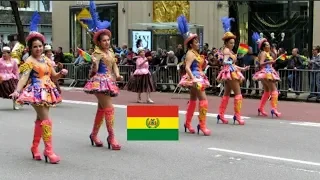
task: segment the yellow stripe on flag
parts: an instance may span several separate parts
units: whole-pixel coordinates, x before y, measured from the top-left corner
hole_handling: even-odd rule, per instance
[[[127,117],[127,129],[179,129],[179,117]]]

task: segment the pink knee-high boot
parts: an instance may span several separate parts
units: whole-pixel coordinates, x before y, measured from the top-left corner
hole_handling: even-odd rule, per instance
[[[224,116],[228,103],[230,97],[228,96],[223,96],[221,100],[221,102],[219,108],[219,114],[217,116],[217,123],[219,123],[219,120],[222,121],[223,124],[228,124],[228,120],[226,120]]]
[[[208,101],[206,100],[200,100],[199,103],[199,114],[198,119],[199,117],[199,123],[197,127],[198,133],[199,135],[199,131],[202,131],[205,136],[210,136],[211,132],[208,128],[207,130],[206,123],[206,116],[208,108]]]
[[[235,112],[234,119],[234,125],[236,120],[239,124],[240,125],[244,125],[245,123],[245,121],[241,119],[241,114],[242,102],[243,98],[241,94],[239,94],[235,96],[234,101],[234,114]]]
[[[275,114],[275,116],[280,117],[281,115],[280,111],[279,113],[277,109],[278,101],[278,93],[279,95],[278,91],[272,91],[271,96],[271,104],[272,108],[271,112],[272,118]]]
[[[258,110],[258,115],[267,116],[267,114],[264,110],[264,107],[269,98],[271,93],[269,92],[264,92],[261,98],[260,103]]]
[[[102,147],[103,145],[102,141],[97,137],[99,130],[103,122],[104,118],[105,110],[100,108],[98,108],[96,114],[93,126],[92,131],[89,137],[91,142],[92,146]]]
[[[187,132],[187,129],[190,133],[194,134],[192,133],[195,133],[195,130],[193,129],[191,124],[194,112],[195,112],[196,105],[196,101],[194,100],[190,100],[188,103],[188,105],[186,115],[186,120],[184,126],[185,128],[185,132]]]

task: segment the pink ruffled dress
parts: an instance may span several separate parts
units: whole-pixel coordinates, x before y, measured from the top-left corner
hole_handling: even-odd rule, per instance
[[[6,61],[2,58],[0,58],[0,78],[2,82],[0,82],[0,97],[7,99],[10,99],[9,95],[14,92],[15,89],[19,78],[19,73],[18,66],[15,60],[13,59],[12,59],[8,62]]]
[[[258,81],[262,80],[263,79],[271,80],[276,81],[280,81],[280,78],[278,72],[273,68],[271,64],[265,64],[260,70],[253,75],[253,80]],[[265,62],[272,61],[273,59],[269,53],[266,53],[266,57]]]
[[[223,60],[223,55],[220,60],[223,61],[223,67],[219,74],[218,75],[216,79],[218,80],[216,81],[223,82],[229,80],[238,80],[241,82],[245,79],[243,75],[239,69],[233,64],[234,60],[236,60],[236,55],[232,54],[228,55],[230,56],[228,60]]]
[[[198,86],[199,89],[203,91],[204,90],[208,87],[210,86],[210,84],[207,77],[202,70],[205,63],[205,59],[197,53],[194,52],[197,58],[193,61],[190,67],[192,75],[194,76],[194,80],[191,79],[188,75],[188,74],[183,75],[179,83],[180,86],[188,88],[194,86],[194,82],[197,82]]]
[[[98,66],[98,70],[96,74],[87,82],[84,88],[84,92],[88,93],[89,94],[102,93],[112,97],[114,97],[118,96],[119,92],[119,87],[118,87],[114,77],[112,75],[112,68],[111,68],[113,61],[112,63],[108,63],[110,67],[106,64],[104,60],[101,59]]]

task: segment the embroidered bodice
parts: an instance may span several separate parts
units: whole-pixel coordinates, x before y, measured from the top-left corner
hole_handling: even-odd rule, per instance
[[[111,52],[110,50],[110,54],[113,56],[110,58],[108,53],[102,51],[102,50],[98,48],[97,47],[93,53],[93,54],[98,61],[99,59],[98,69],[97,73],[100,74],[111,74],[112,70],[112,66],[115,61],[115,58],[112,50]],[[105,57],[107,58],[104,58]]]
[[[2,79],[3,80],[5,81],[11,79],[18,79],[19,77],[18,65],[17,64],[15,60],[11,59],[8,61],[7,61],[2,58],[0,58],[0,75]]]
[[[202,68],[205,61],[203,57],[201,57],[201,56],[198,52],[191,50],[193,52],[196,57],[192,63],[190,67],[191,71],[194,76],[200,76],[203,72]]]

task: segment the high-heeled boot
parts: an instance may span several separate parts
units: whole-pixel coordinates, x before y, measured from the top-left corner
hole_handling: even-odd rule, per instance
[[[53,151],[52,142],[52,121],[48,119],[44,120],[43,120],[41,124],[42,130],[42,137],[44,142],[45,148],[44,153],[45,161],[48,162],[48,157],[51,164],[56,164],[60,161],[60,157],[56,155]]]
[[[104,118],[104,113],[105,115],[104,109],[97,108],[99,109],[97,110],[93,126],[92,131],[89,137],[91,141],[92,146],[101,147],[103,146],[103,144],[101,140],[99,140],[97,136],[100,128],[103,122]]]
[[[270,96],[270,92],[264,92],[262,96],[260,101],[260,105],[258,109],[258,115],[259,117],[261,113],[262,116],[267,116],[267,114],[264,110],[265,105],[268,100]]]
[[[191,124],[193,116],[196,106],[196,101],[194,100],[190,100],[188,103],[188,105],[186,115],[186,120],[184,125],[185,129],[185,132],[187,132],[187,129],[190,133],[194,134],[195,133],[195,129],[191,127],[193,126]]]
[[[228,96],[223,96],[221,100],[221,102],[219,108],[219,114],[217,116],[217,125],[219,122],[219,120],[222,121],[223,124],[228,124],[228,120],[226,120],[224,116],[226,108],[227,108],[228,102],[230,97]]]
[[[41,155],[38,149],[39,144],[41,139],[42,134],[41,121],[37,119],[35,122],[34,129],[34,135],[31,149],[32,155],[34,160],[41,160]]]
[[[271,94],[271,108],[272,106],[271,114],[273,119],[274,115],[278,117],[282,116],[281,115],[280,111],[279,113],[277,109],[278,101],[278,93],[279,95],[278,91],[273,91]]]
[[[120,150],[121,148],[121,147],[118,143],[115,138],[113,126],[114,124],[114,109],[113,107],[111,108],[106,108],[105,111],[105,117],[107,129],[109,135],[108,135],[107,139],[108,145],[108,149],[116,150]]]
[[[197,127],[198,133],[198,135],[200,130],[201,130],[205,136],[210,136],[211,132],[208,128],[207,130],[206,123],[206,116],[208,108],[208,101],[206,100],[200,100],[199,103],[199,114],[198,119],[199,117],[199,123]]]
[[[241,94],[239,94],[235,96],[234,101],[234,110],[235,114],[233,120],[234,118],[234,125],[236,120],[239,124],[240,125],[244,125],[245,123],[245,121],[241,119],[241,114],[242,102],[243,98]]]

